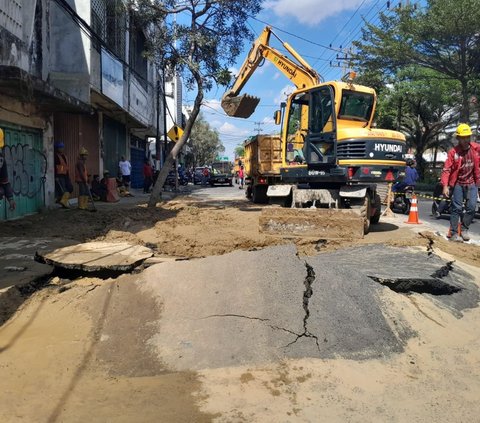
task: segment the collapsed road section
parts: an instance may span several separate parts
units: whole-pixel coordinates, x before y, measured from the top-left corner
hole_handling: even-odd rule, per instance
[[[258,363],[287,358],[325,358],[340,357],[358,359],[382,357],[403,352],[407,341],[417,333],[404,319],[402,309],[405,303],[400,300],[398,309],[385,299],[397,294],[370,278],[392,278],[429,279],[434,275],[459,290],[448,295],[413,294],[424,296],[433,306],[460,317],[464,308],[475,307],[478,301],[478,289],[472,276],[433,254],[428,257],[424,252],[384,246],[362,246],[306,258],[299,257],[294,245],[283,245],[256,251],[237,251],[229,254],[173,263],[166,262],[151,266],[138,276],[138,286],[162,304],[161,324],[149,343],[168,368],[181,370],[231,366]]]

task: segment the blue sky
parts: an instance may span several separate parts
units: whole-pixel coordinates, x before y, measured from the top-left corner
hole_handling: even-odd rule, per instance
[[[321,74],[325,81],[341,78],[345,70],[338,66],[337,55],[346,56],[340,51],[340,46],[344,49],[351,47],[351,41],[360,38],[363,19],[376,24],[379,19],[379,12],[387,10],[387,0],[266,0],[263,4],[264,10],[254,19],[249,19],[250,28],[258,37],[267,23],[273,27],[273,31],[284,41],[288,43]],[[219,104],[225,89],[220,87],[206,94],[202,113],[211,126],[216,129],[225,148],[225,155],[234,158],[234,148],[248,137],[257,133],[257,128],[261,127],[261,133],[274,133],[280,131],[273,121],[273,113],[285,99],[288,92],[293,89],[293,85],[269,62],[265,61],[264,65],[256,71],[241,92],[260,97],[261,101],[254,114],[249,119],[232,118],[225,115]],[[252,44],[245,42],[243,53],[239,56],[236,65],[230,70],[236,75]],[[194,95],[186,92],[184,100],[187,105],[192,103]],[[272,36],[270,44],[280,49],[278,42]],[[330,67],[330,60],[335,65]],[[397,5],[399,0],[391,3]]]

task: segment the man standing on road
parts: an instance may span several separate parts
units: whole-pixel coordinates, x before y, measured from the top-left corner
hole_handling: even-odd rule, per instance
[[[479,159],[478,155],[474,146],[470,144],[472,133],[470,126],[466,124],[460,124],[456,131],[456,137],[458,141],[458,145],[451,149],[448,154],[442,173],[441,180],[444,196],[451,197],[452,203],[452,207],[449,232],[447,236],[454,241],[468,241],[470,238],[468,231],[474,216],[476,207],[478,190],[478,184],[480,180]],[[466,208],[462,219],[463,203],[466,202]]]
[[[202,185],[207,185],[209,178],[210,173],[208,167],[204,167],[204,169],[202,171]]]
[[[241,166],[240,167],[239,172],[238,177],[239,175],[239,189],[243,189],[244,187],[244,169],[243,165]]]
[[[79,157],[76,164],[75,173],[75,180],[79,187],[78,208],[85,211],[88,207],[88,202],[90,193],[88,185],[88,177],[86,165],[86,160],[88,155],[88,151],[82,146],[79,153]]]
[[[126,160],[124,156],[121,156],[121,159],[119,163],[119,168],[122,179],[123,184],[128,192],[130,185],[131,166],[130,161]]]
[[[56,200],[61,206],[65,208],[69,208],[69,204],[68,202],[70,195],[73,191],[73,187],[69,175],[69,168],[67,158],[64,152],[64,142],[56,142],[54,146],[55,150],[54,155],[55,173],[54,171],[55,179],[55,188]]]

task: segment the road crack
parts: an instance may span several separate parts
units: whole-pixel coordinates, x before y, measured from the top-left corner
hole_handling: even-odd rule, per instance
[[[288,347],[292,345],[298,341],[298,339],[305,337],[306,338],[314,338],[318,350],[321,351],[319,341],[317,336],[308,331],[308,320],[310,316],[309,302],[313,294],[313,290],[312,286],[316,279],[316,275],[312,266],[310,266],[305,260],[305,265],[307,274],[304,281],[305,289],[303,295],[303,308],[305,313],[303,320],[303,325],[304,331],[300,334],[296,334],[296,339],[285,346]]]
[[[216,317],[230,317],[243,318],[251,320],[265,321],[269,321],[270,319],[255,317],[248,316],[236,314],[213,314],[215,315],[211,315],[200,318],[202,319],[206,319]]]

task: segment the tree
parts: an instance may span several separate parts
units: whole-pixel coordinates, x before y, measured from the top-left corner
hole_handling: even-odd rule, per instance
[[[185,125],[184,132],[167,157],[154,186],[148,205],[153,208],[159,200],[161,190],[168,174],[177,156],[190,136],[195,121],[200,111],[205,91],[210,89],[214,84],[227,85],[230,79],[229,66],[233,65],[235,59],[241,51],[243,40],[254,38],[247,24],[249,16],[257,14],[261,9],[261,0],[184,0],[180,2],[173,0],[129,0],[129,6],[142,22],[147,32],[149,44],[147,54],[166,72],[178,72],[183,76],[187,89],[196,90],[196,95],[191,113]]]
[[[427,167],[423,155],[428,149],[435,149],[441,146],[440,135],[446,127],[458,119],[459,108],[452,93],[460,90],[458,82],[441,78],[438,73],[430,69],[414,67],[412,66],[397,72],[394,83],[383,89],[379,98],[379,109],[376,116],[379,126],[388,129],[396,129],[406,134],[408,146],[414,147],[419,174],[423,176]]]
[[[409,6],[395,9],[389,14],[382,13],[378,25],[367,23],[362,35],[362,40],[354,43],[358,50],[355,58],[360,67],[372,69],[393,74],[400,68],[413,65],[434,70],[444,77],[458,81],[460,85],[461,101],[461,119],[464,123],[469,121],[470,110],[469,103],[473,85],[479,74],[480,68],[480,8],[477,0],[428,0],[426,8]]]
[[[245,153],[245,148],[243,144],[238,144],[235,148],[234,150],[235,158],[240,157],[244,157]]]
[[[211,163],[219,153],[224,152],[225,148],[221,142],[217,131],[211,128],[208,122],[207,123],[202,114],[200,113],[195,122],[192,129],[188,144],[191,150],[193,165],[194,167],[206,164]]]

